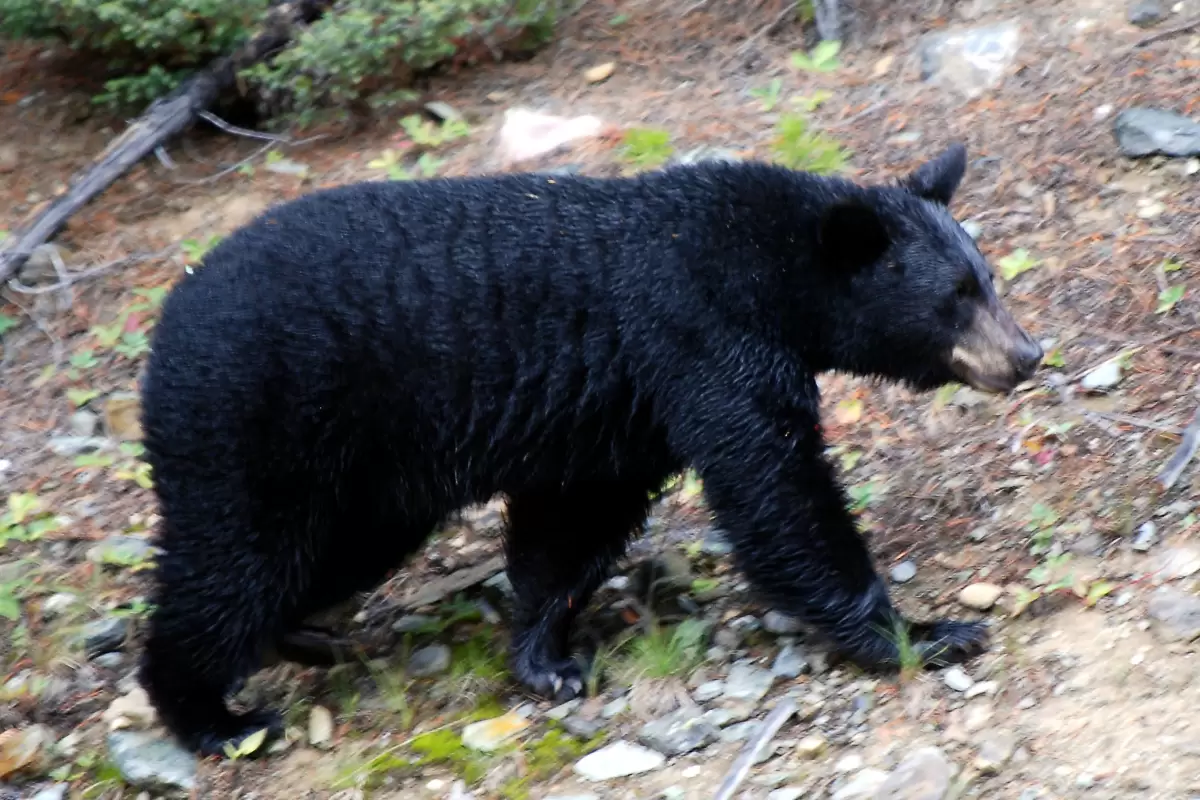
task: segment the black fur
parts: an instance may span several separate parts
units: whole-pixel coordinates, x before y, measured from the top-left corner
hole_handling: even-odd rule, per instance
[[[616,180],[526,175],[355,185],[314,193],[270,211],[225,240],[167,297],[143,387],[145,442],[163,514],[157,590],[141,678],[167,725],[190,746],[209,753],[278,719],[266,712],[234,716],[224,701],[306,617],[377,585],[453,510],[503,492],[511,498],[506,556],[516,597],[512,660],[515,676],[533,690],[562,699],[582,693],[583,679],[567,648],[572,620],[645,520],[651,492],[687,464],[697,467],[718,522],[733,543],[737,563],[768,602],[818,624],[862,665],[894,663],[898,650],[882,632],[895,614],[823,452],[815,374],[832,369],[882,376],[929,389],[953,378],[946,359],[981,297],[956,290],[964,280],[987,281],[986,264],[944,207],[962,172],[953,156],[929,167],[910,185],[866,187],[759,164],[707,164]],[[916,628],[919,647],[950,662],[982,649],[986,632],[978,625],[943,622]]]

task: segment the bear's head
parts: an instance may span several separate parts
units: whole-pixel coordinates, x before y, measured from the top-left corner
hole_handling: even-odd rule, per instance
[[[969,234],[954,219],[947,207],[966,169],[966,151],[955,144],[905,177],[897,185],[866,187],[831,199],[819,215],[816,247],[826,275],[837,275],[839,301],[828,340],[833,345],[833,368],[905,382],[919,389],[931,389],[958,380],[985,392],[1005,392],[1033,376],[1043,357],[1043,349],[1017,322],[1001,302],[994,287],[992,270]]]

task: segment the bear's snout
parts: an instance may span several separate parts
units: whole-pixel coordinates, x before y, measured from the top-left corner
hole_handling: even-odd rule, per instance
[[[1043,348],[1021,327],[1007,310],[995,303],[982,306],[976,311],[973,321],[952,349],[950,356],[950,367],[958,377],[973,388],[990,392],[1007,392],[1034,375],[1044,356]]]

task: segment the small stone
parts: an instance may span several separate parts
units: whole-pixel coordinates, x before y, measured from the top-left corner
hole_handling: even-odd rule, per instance
[[[940,749],[933,747],[927,747],[915,751],[902,761],[877,789],[874,796],[878,800],[942,800],[949,790],[954,768]]]
[[[1087,373],[1082,379],[1080,384],[1083,389],[1094,392],[1103,392],[1116,386],[1122,378],[1122,372],[1119,360],[1115,358],[1109,360]]]
[[[142,728],[151,726],[157,718],[157,713],[146,692],[142,687],[138,687],[127,694],[117,698],[110,705],[102,714],[102,721],[107,722],[110,730],[116,730],[133,726]]]
[[[732,666],[725,681],[724,698],[732,700],[739,700],[757,702],[765,696],[774,682],[775,677],[770,671],[744,663],[739,663]]]
[[[551,709],[546,712],[545,716],[551,720],[560,721],[565,718],[582,704],[581,698],[575,698]]]
[[[393,631],[399,633],[415,633],[427,631],[439,621],[438,618],[426,615],[406,615],[396,620],[391,627]]]
[[[761,722],[757,720],[748,720],[732,724],[725,728],[720,733],[720,737],[722,741],[729,743],[741,742],[748,739],[756,733],[761,726]]]
[[[82,630],[83,645],[88,658],[90,659],[103,654],[119,651],[124,645],[128,632],[129,624],[127,619],[114,617],[94,621],[84,626]]]
[[[725,685],[723,681],[719,680],[714,680],[702,684],[694,690],[693,696],[696,701],[701,703],[708,702],[716,699],[724,693]]]
[[[1157,154],[1184,158],[1200,155],[1200,124],[1182,115],[1163,110],[1141,107],[1132,107],[1121,112],[1114,118],[1113,133],[1122,154],[1129,157],[1141,157]]]
[[[714,635],[713,640],[716,646],[728,650],[732,650],[736,649],[740,646],[742,639],[742,635],[740,631],[730,627],[725,627],[718,630]]]
[[[1166,205],[1158,201],[1148,201],[1143,204],[1139,204],[1136,214],[1140,219],[1154,219],[1162,215],[1166,210]]]
[[[966,220],[961,223],[961,226],[966,233],[974,240],[978,240],[982,234],[983,230],[982,224],[974,220]]]
[[[585,780],[596,782],[645,773],[661,768],[667,760],[660,752],[623,740],[619,740],[585,756],[573,766],[574,772]]]
[[[64,783],[59,783],[43,788],[36,793],[30,796],[29,800],[66,800],[69,785]]]
[[[902,584],[909,582],[915,577],[917,570],[916,565],[911,561],[906,560],[899,563],[892,567],[890,574],[892,579],[895,583]]]
[[[612,719],[624,713],[629,707],[629,703],[627,697],[618,697],[603,706],[599,715],[605,719]]]
[[[1002,730],[993,730],[983,735],[978,744],[978,752],[974,762],[975,767],[985,774],[993,774],[999,771],[1011,758],[1016,748],[1016,738],[1012,733]]]
[[[763,628],[768,632],[777,635],[793,635],[798,633],[802,630],[802,626],[799,620],[774,610],[770,610],[764,616],[762,622]]]
[[[1190,577],[1200,571],[1200,550],[1190,547],[1182,546],[1169,549],[1163,552],[1159,558],[1156,571],[1161,578],[1168,580]]]
[[[1003,593],[1002,587],[988,583],[976,583],[967,586],[960,591],[958,599],[961,604],[970,608],[982,611],[989,610],[998,600]]]
[[[653,721],[643,726],[639,734],[639,742],[669,756],[676,756],[699,749],[718,740],[720,733],[715,726],[690,709],[681,709],[658,720]]]
[[[1128,21],[1135,26],[1146,28],[1156,25],[1166,17],[1166,12],[1159,0],[1139,0],[1129,8]]]
[[[865,768],[852,777],[848,782],[832,794],[831,800],[865,800],[875,797],[875,791],[889,778],[887,773],[875,768]]]
[[[774,662],[771,670],[772,674],[781,679],[794,679],[807,672],[811,669],[803,654],[793,645],[788,644],[781,649]]]
[[[803,758],[815,758],[822,754],[827,748],[828,743],[824,736],[820,734],[812,734],[805,737],[798,742],[795,749],[797,754]]]
[[[971,688],[974,684],[973,680],[961,667],[955,666],[948,669],[944,672],[942,677],[945,684],[954,691],[965,692]]]
[[[446,102],[434,100],[425,103],[424,108],[432,114],[444,121],[460,121],[464,119],[463,114]]]
[[[120,566],[133,566],[140,565],[152,559],[157,552],[155,547],[148,538],[123,534],[116,534],[108,537],[89,548],[86,554],[87,559],[93,563]]]
[[[1153,521],[1145,521],[1139,528],[1130,546],[1134,550],[1140,552],[1148,552],[1157,538],[1157,527]]]
[[[584,72],[585,79],[590,83],[599,83],[605,81],[614,73],[616,66],[615,62],[606,62],[590,68]]]
[[[732,546],[725,537],[718,532],[711,531],[702,539],[700,547],[701,552],[707,555],[719,557],[732,554]]]
[[[598,720],[590,719],[577,715],[573,715],[568,717],[562,721],[562,725],[565,730],[573,736],[582,739],[590,739],[595,736],[603,730],[603,724]]]
[[[995,694],[999,688],[999,684],[995,681],[981,681],[973,685],[965,691],[965,699],[972,699],[976,697],[985,695],[990,696]]]
[[[49,596],[42,604],[41,611],[43,619],[48,620],[58,617],[78,602],[76,596],[70,593],[62,592]]]
[[[8,143],[0,144],[0,174],[6,174],[15,171],[20,164],[20,159],[16,146]]]
[[[672,159],[673,163],[680,165],[689,165],[707,162],[734,163],[741,161],[736,152],[727,148],[705,146],[701,146],[685,152]],[[732,550],[727,550],[723,552],[713,552],[712,555],[725,555]]]
[[[1159,623],[1154,629],[1163,638],[1169,641],[1191,641],[1200,636],[1200,598],[1171,586],[1161,586],[1152,593],[1147,603],[1147,612],[1151,619]]]
[[[800,800],[804,795],[804,790],[798,787],[783,787],[769,792],[767,796],[767,800]]]
[[[64,457],[72,457],[91,452],[106,449],[110,446],[110,441],[103,437],[57,436],[50,439],[48,445],[49,449],[56,455]]]
[[[863,757],[855,752],[844,756],[837,761],[834,765],[834,770],[838,772],[847,773],[858,771],[863,768],[865,762]]]
[[[469,724],[462,731],[462,741],[467,747],[484,752],[493,752],[506,742],[526,730],[531,724],[527,718],[513,710],[502,716]]]
[[[95,435],[99,425],[99,417],[94,413],[90,411],[81,409],[73,413],[70,417],[68,423],[68,427],[72,436],[87,437],[91,437]]]
[[[184,749],[172,739],[148,732],[132,731],[118,731],[108,734],[107,742],[110,758],[125,781],[135,787],[163,793],[178,790],[190,792],[195,788],[198,762],[196,756]]]
[[[115,670],[121,668],[124,663],[124,657],[121,653],[115,652],[98,655],[92,659],[92,663],[98,667],[105,669],[111,669]]]
[[[334,727],[334,722],[332,714],[327,708],[318,705],[313,707],[310,713],[308,728],[308,740],[312,746],[323,749],[329,747],[332,742]]]
[[[971,99],[1002,83],[1018,51],[1021,37],[1020,25],[1010,20],[991,25],[939,32],[927,35],[921,41],[919,47],[922,80],[936,80],[953,87]]]
[[[451,664],[452,656],[450,648],[442,644],[434,644],[418,649],[412,653],[409,660],[407,669],[408,673],[414,677],[429,677],[440,674],[448,670]]]

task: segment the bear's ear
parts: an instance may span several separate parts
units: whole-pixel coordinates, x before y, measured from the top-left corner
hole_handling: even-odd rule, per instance
[[[839,272],[850,272],[871,266],[882,258],[891,244],[891,238],[877,210],[860,201],[844,200],[833,203],[822,212],[818,230],[818,247],[821,263]]]
[[[965,173],[966,165],[966,148],[960,142],[949,147],[936,157],[917,168],[903,180],[903,184],[911,191],[921,197],[945,205],[949,204]]]

